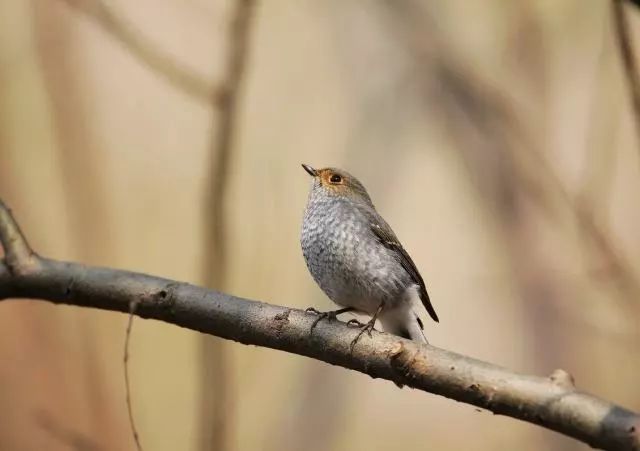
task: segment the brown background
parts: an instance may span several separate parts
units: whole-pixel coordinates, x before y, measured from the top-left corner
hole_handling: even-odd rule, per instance
[[[0,1],[0,196],[11,205],[35,248],[46,256],[134,270],[217,287],[237,295],[295,307],[332,306],[307,273],[297,240],[309,182],[299,163],[342,166],[360,177],[424,275],[442,324],[427,323],[432,344],[529,373],[548,374],[559,366],[571,372],[580,387],[633,409],[640,409],[637,375],[640,369],[639,148],[614,33],[610,2],[597,0],[531,1],[264,1],[254,10],[246,74],[224,186],[224,260],[208,263],[210,222],[210,188],[216,160],[212,147],[220,117],[209,98],[190,93],[163,73],[178,68],[211,87],[223,79],[233,1],[104,0],[119,25],[110,27],[94,0]],[[537,427],[327,365],[297,356],[211,339],[161,323],[137,320],[134,325],[131,367],[135,413],[145,450],[309,450],[462,449],[573,450],[587,447]],[[122,354],[126,317],[117,314],[22,301],[0,304],[0,450],[133,450],[124,401]],[[127,32],[140,39],[142,49],[163,56],[156,68],[136,52]],[[635,9],[628,8],[632,29],[640,26]],[[223,413],[219,430],[212,426],[217,411]]]

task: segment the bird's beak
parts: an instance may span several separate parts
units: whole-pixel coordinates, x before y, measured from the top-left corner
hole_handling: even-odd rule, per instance
[[[309,174],[314,177],[318,175],[318,171],[310,166],[306,164],[302,164],[303,169]]]

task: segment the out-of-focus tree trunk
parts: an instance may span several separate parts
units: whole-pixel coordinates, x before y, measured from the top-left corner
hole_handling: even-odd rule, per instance
[[[94,246],[104,237],[107,226],[91,189],[94,179],[85,166],[96,154],[92,152],[81,121],[82,96],[77,89],[75,75],[82,72],[73,63],[74,35],[67,17],[59,14],[53,2],[7,2],[0,7],[0,16],[12,20],[2,28],[7,31],[30,30],[23,34],[15,33],[5,42],[0,51],[9,64],[2,64],[0,90],[3,103],[0,107],[0,189],[21,213],[25,226],[35,231],[34,240],[44,250],[55,250],[56,254],[98,261],[104,248]],[[0,346],[0,405],[12,414],[6,416],[0,427],[0,449],[94,450],[103,449],[126,449],[129,442],[127,429],[114,408],[114,399],[110,394],[110,385],[106,379],[92,326],[93,320],[99,314],[37,304],[10,303],[3,307],[0,324],[5,339]],[[63,168],[70,168],[63,180],[63,188],[58,185]],[[63,149],[70,149],[70,154],[57,153]],[[95,221],[92,225],[84,220],[94,217]],[[43,209],[31,208],[38,203]]]
[[[227,203],[229,180],[232,173],[232,159],[238,126],[239,107],[248,59],[251,33],[255,4],[255,0],[238,0],[229,9],[227,41],[222,51],[225,55],[226,67],[219,88],[211,99],[214,120],[211,132],[211,148],[208,179],[204,199],[205,236],[203,241],[204,255],[202,280],[206,286],[221,290],[225,286],[228,262]],[[229,448],[229,434],[235,414],[230,360],[226,357],[228,344],[214,337],[202,336],[202,347],[201,447],[202,451],[223,451]]]
[[[33,0],[35,42],[43,78],[44,89],[48,96],[48,104],[55,146],[58,152],[57,159],[65,206],[61,210],[64,214],[70,238],[71,252],[78,260],[98,264],[102,263],[110,253],[112,247],[106,198],[108,194],[104,177],[105,171],[101,157],[100,145],[94,140],[91,133],[95,125],[88,121],[91,109],[91,99],[83,85],[83,69],[76,58],[79,53],[76,47],[80,42],[69,19],[72,12],[66,11],[60,3]],[[98,442],[100,447],[124,449],[130,442],[130,435],[117,406],[122,406],[111,394],[110,385],[106,384],[103,364],[94,332],[100,313],[73,311],[71,320],[76,323],[75,339],[80,345],[75,358],[78,365],[77,372],[69,380],[78,379],[77,387],[82,387],[84,395],[82,401],[88,406],[87,419],[90,429],[84,432]],[[67,416],[58,417],[62,412],[51,414],[53,422],[57,421],[63,429],[73,424]]]

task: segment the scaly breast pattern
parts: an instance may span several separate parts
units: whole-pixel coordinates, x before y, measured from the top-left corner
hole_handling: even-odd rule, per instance
[[[368,219],[349,199],[321,197],[317,199],[311,199],[306,209],[302,227],[301,244],[307,265],[314,279],[325,293],[338,305],[354,307],[364,312],[373,313],[382,301],[392,304],[399,302],[405,289],[411,285],[410,278],[390,250],[383,246],[371,232]]]

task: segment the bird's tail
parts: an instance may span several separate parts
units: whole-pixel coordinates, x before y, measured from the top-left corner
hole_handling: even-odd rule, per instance
[[[392,334],[400,336],[404,338],[423,343],[428,343],[423,331],[423,324],[420,319],[409,306],[403,306],[395,309],[381,312],[380,319],[385,331]]]

